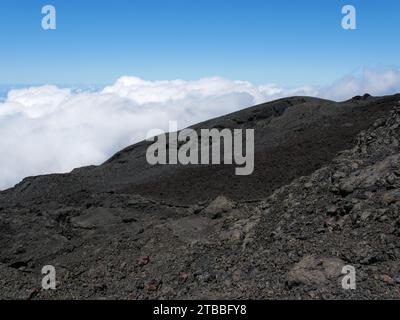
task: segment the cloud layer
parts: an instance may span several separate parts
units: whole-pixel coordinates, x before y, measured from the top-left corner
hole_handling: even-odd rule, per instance
[[[256,104],[291,95],[303,95],[316,96],[340,101],[365,92],[375,95],[391,94],[400,91],[400,70],[395,68],[365,69],[360,74],[346,76],[329,86],[323,87],[306,86],[295,88],[283,88],[274,84],[256,85],[246,81],[234,81],[218,77],[205,78],[194,81],[173,80],[169,81],[146,81],[136,77],[121,77],[116,83],[101,90],[93,92],[85,91],[81,92],[49,85],[15,90],[11,90],[3,101],[0,100],[0,149],[2,155],[0,159],[0,190],[12,186],[26,176],[58,172],[67,172],[76,167],[92,164],[99,164],[122,148],[144,139],[148,130],[155,128],[167,129],[169,120],[177,120],[181,128],[204,120],[231,112]]]

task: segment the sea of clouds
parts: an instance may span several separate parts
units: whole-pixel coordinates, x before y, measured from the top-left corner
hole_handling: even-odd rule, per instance
[[[235,81],[219,77],[204,78],[192,81],[175,80],[157,81],[148,81],[135,77],[126,76],[119,79],[112,85],[95,91],[89,90],[77,90],[49,85],[10,90],[0,101],[0,190],[13,186],[26,176],[69,171],[76,167],[101,163],[122,148],[146,138],[147,131],[154,128],[168,129],[169,120],[177,120],[180,128],[253,105],[291,95],[305,95],[337,100],[343,100],[367,92],[373,95],[393,94],[400,91],[400,69],[396,68],[379,69],[365,69],[360,73],[346,76],[328,86],[321,87],[307,86],[295,88],[284,88],[274,84],[256,85],[246,81]]]

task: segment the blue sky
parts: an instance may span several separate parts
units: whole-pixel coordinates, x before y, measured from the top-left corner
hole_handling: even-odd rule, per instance
[[[135,75],[149,80],[164,79],[182,79],[189,80],[216,75],[227,78],[247,80],[257,84],[271,82],[286,86],[309,85],[323,85],[366,66],[398,66],[400,53],[399,29],[400,2],[385,0],[378,1],[294,0],[289,1],[279,0],[228,0],[145,0],[84,1],[68,0],[2,0],[0,4],[0,84],[110,84],[123,75]],[[57,31],[44,31],[41,27],[41,7],[47,4],[53,4],[57,10]],[[357,30],[351,31],[341,29],[341,7],[346,4],[353,4],[357,10]]]
[[[306,95],[341,101],[362,94],[382,95],[400,92],[400,52],[399,29],[400,0],[391,0],[178,0],[0,0],[0,148],[7,157],[0,157],[0,190],[12,186],[26,176],[69,171],[77,167],[101,163],[122,148],[144,139],[148,131],[155,128],[168,129],[169,120],[178,120],[181,128],[257,104],[293,95]],[[357,12],[357,30],[345,30],[341,28],[342,7],[348,4],[355,5]],[[57,12],[57,30],[42,30],[42,6],[53,4]]]

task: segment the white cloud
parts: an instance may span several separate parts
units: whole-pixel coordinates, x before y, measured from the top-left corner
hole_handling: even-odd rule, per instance
[[[380,68],[370,69],[367,68],[362,70],[359,74],[348,75],[338,80],[328,87],[320,88],[317,93],[318,96],[336,100],[342,100],[347,99],[355,95],[360,95],[366,93],[374,95],[383,95],[396,93],[400,91],[400,69],[396,68]]]
[[[114,84],[96,92],[85,92],[68,89],[61,89],[55,86],[45,86],[11,90],[4,101],[0,102],[0,149],[2,153],[0,160],[0,189],[12,186],[26,176],[57,172],[67,172],[78,166],[101,163],[121,148],[144,139],[148,130],[154,128],[168,129],[168,120],[178,120],[180,128],[214,117],[260,103],[291,95],[308,95],[340,100],[367,92],[377,95],[392,93],[400,89],[400,71],[395,68],[382,70],[366,69],[360,74],[347,76],[329,86],[320,88],[309,86],[294,88],[285,88],[272,84],[258,86],[245,81],[234,81],[218,77],[205,78],[194,81],[173,80],[169,81],[146,81],[136,77],[122,77]]]

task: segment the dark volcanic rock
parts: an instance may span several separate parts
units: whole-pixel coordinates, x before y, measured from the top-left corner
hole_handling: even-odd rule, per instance
[[[219,298],[223,299],[298,298],[358,298],[399,298],[400,219],[399,212],[400,157],[399,148],[400,131],[399,96],[377,98],[365,96],[340,103],[317,99],[298,97],[284,99],[251,108],[194,126],[196,129],[214,127],[239,128],[255,128],[256,142],[255,172],[249,177],[234,176],[233,166],[149,166],[143,157],[148,143],[143,142],[122,150],[101,166],[77,169],[69,174],[44,176],[27,178],[15,187],[0,193],[0,298],[44,299],[115,298],[125,299],[166,298]],[[57,291],[41,290],[41,267],[52,264],[57,270]],[[341,268],[345,265],[355,266],[357,273],[357,290],[345,290],[340,286]]]

